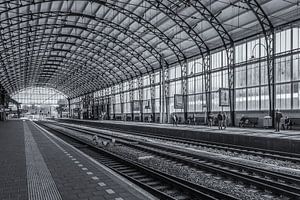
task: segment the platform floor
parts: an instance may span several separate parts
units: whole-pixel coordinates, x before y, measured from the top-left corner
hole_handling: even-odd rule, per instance
[[[140,122],[107,120],[103,121],[95,120],[57,119],[58,122],[70,123],[84,125],[91,125],[95,124],[94,126],[107,128],[111,127],[117,129],[130,130],[139,132],[143,132],[150,135],[158,135],[183,138],[195,140],[234,145],[256,148],[267,150],[277,151],[300,154],[300,131],[296,130],[283,130],[279,132],[276,132],[272,129],[250,128],[246,128],[228,127],[224,130],[219,130],[217,126],[212,127],[195,125],[185,125],[181,124],[177,126],[173,126],[172,124],[164,124]]]
[[[67,144],[52,134],[43,131],[34,125],[33,122],[18,120],[9,120],[0,123],[0,199],[3,200],[67,200],[87,199],[94,200],[141,200],[154,199],[151,195],[124,179],[73,147]]]
[[[178,126],[175,126],[171,124],[148,123],[144,122],[123,121],[105,120],[98,121],[96,120],[81,120],[73,119],[71,120],[80,121],[89,121],[102,123],[115,124],[131,125],[136,126],[146,126],[160,128],[172,129],[181,130],[186,130],[200,132],[213,133],[232,134],[243,135],[260,137],[275,138],[281,138],[293,140],[300,140],[300,131],[298,130],[280,130],[280,132],[275,132],[275,130],[273,129],[251,128],[228,127],[225,129],[219,130],[217,126],[207,127],[209,126],[199,125],[192,125],[178,124]]]

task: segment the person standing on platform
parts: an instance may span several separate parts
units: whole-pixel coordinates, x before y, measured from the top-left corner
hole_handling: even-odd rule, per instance
[[[174,113],[173,112],[172,117],[173,127],[176,123],[176,117]]]
[[[280,122],[282,117],[282,113],[277,109],[275,114],[275,118],[276,126],[275,124],[276,128],[276,132],[279,132],[280,130]]]
[[[214,115],[210,112],[208,115],[208,123],[209,127],[212,127],[214,119]]]
[[[194,113],[193,116],[193,124],[196,125],[196,118]]]
[[[227,116],[225,112],[223,112],[223,117],[222,115],[223,121],[223,126],[225,130],[227,127]]]
[[[218,127],[221,131],[222,129],[223,121],[223,117],[220,111],[217,116],[218,122]]]
[[[178,117],[175,113],[175,125],[178,126]]]

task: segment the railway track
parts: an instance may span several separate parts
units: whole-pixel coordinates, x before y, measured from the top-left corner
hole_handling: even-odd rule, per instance
[[[238,182],[241,181],[247,185],[254,186],[262,191],[267,190],[279,196],[283,195],[291,199],[300,199],[299,189],[300,182],[299,177],[283,174],[277,172],[275,173],[271,171],[245,165],[228,161],[205,156],[180,149],[152,143],[134,140],[122,137],[113,136],[118,140],[118,142],[133,148],[159,156],[163,159],[170,159],[182,164],[186,165],[227,178],[232,179]],[[87,130],[66,126],[62,126],[71,130],[90,135],[98,134],[100,133]],[[108,134],[103,133],[99,136],[107,140],[111,140],[112,136]]]
[[[202,200],[213,200],[222,199],[235,200],[239,199],[230,195],[201,186],[193,183],[167,174],[150,168],[142,165],[138,163],[115,154],[104,149],[96,146],[90,142],[49,126],[39,123],[39,125],[43,127],[57,136],[74,146],[80,148],[80,150],[87,154],[106,166],[134,183],[152,194],[160,199],[169,200]]]
[[[81,123],[84,125],[89,127],[94,128],[111,131],[118,131],[127,134],[142,136],[154,139],[169,141],[175,142],[179,144],[183,144],[192,146],[197,147],[204,147],[214,149],[227,151],[247,154],[255,156],[259,156],[263,158],[268,158],[291,162],[296,163],[300,163],[300,154],[291,153],[285,152],[262,149],[250,147],[240,146],[217,142],[213,142],[198,140],[194,140],[190,139],[167,136],[156,135],[152,133],[150,134],[140,132],[136,131],[131,131],[120,129],[115,127],[111,128],[95,126],[85,123]],[[81,122],[76,122],[79,123]]]

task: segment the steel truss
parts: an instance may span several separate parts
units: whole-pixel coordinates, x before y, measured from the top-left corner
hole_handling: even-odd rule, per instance
[[[275,124],[275,93],[274,72],[274,61],[275,55],[274,57],[275,51],[274,52],[275,46],[275,41],[274,28],[269,18],[257,1],[258,0],[244,0],[244,3],[246,3],[258,20],[265,38],[267,55],[267,59],[268,79],[269,101],[269,114],[272,118],[272,126],[276,125]]]
[[[231,124],[234,125],[234,42],[232,38],[228,32],[214,14],[199,0],[186,0],[178,2],[183,2],[185,7],[193,7],[197,12],[201,14],[206,21],[211,25],[218,34],[221,39],[226,52],[228,64],[228,74],[229,92],[230,114]],[[210,64],[210,54],[208,54],[208,58],[203,57],[203,67],[205,80],[206,102],[206,106],[207,116],[211,110],[211,96],[210,91],[211,87],[210,72],[211,68]]]

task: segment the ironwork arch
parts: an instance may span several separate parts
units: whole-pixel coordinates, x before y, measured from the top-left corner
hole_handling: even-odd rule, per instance
[[[104,6],[118,12],[138,23],[144,27],[145,28],[151,33],[155,35],[156,37],[160,39],[160,41],[167,45],[173,52],[176,57],[178,62],[182,62],[181,61],[186,59],[185,55],[183,53],[174,41],[170,38],[162,31],[152,24],[133,12],[115,4],[106,1],[90,0],[90,2],[96,3],[99,5]],[[36,5],[49,2],[59,1],[59,2],[64,0],[40,0],[42,1],[31,3],[25,4],[23,5],[21,4],[14,7],[6,10],[6,12],[9,11],[20,8],[30,5]],[[89,14],[79,13],[77,14],[80,16],[88,15]],[[97,16],[91,16],[91,18],[97,18]]]
[[[114,25],[119,27],[118,30],[130,38],[134,39],[138,39],[135,41],[144,48],[149,51],[149,53],[153,55],[156,59],[160,59],[159,55],[157,51],[153,49],[149,50],[149,45],[146,44],[148,43],[131,31],[125,30],[124,29],[124,28],[119,26],[119,25],[109,22],[105,20],[100,20],[99,18],[99,21],[101,21],[106,24],[104,25],[110,26]],[[123,45],[120,47],[132,53],[134,57],[145,65],[153,69],[152,67],[146,60],[142,55],[137,52],[131,47],[127,45],[118,39],[114,38],[113,37],[109,35],[104,33],[99,33],[109,38],[111,42],[117,45]],[[95,34],[96,31],[93,29],[76,25],[60,24],[52,24],[52,26],[59,26],[59,28],[76,28],[88,31],[91,33]],[[45,24],[41,24],[40,24],[38,25],[31,26],[31,27],[42,26],[46,25]],[[95,19],[90,17],[92,17],[93,16],[84,15],[92,19]],[[28,20],[25,20],[21,22],[24,23],[28,22]],[[12,26],[17,24],[19,23],[17,23],[10,25]],[[4,21],[3,20],[1,21],[0,19],[0,23]],[[46,24],[47,25],[51,25],[50,24]],[[42,18],[40,17],[41,18],[36,18],[38,19]],[[5,27],[6,28],[10,26]],[[136,38],[138,37],[139,39]]]
[[[274,127],[275,123],[275,99],[274,68],[274,64],[275,44],[274,39],[275,41],[274,27],[268,16],[257,1],[258,0],[245,0],[244,3],[247,4],[250,9],[253,13],[257,19],[260,25],[265,38],[267,55],[268,80],[269,100],[269,114],[272,118],[272,124]]]
[[[57,53],[62,52],[64,51],[68,53],[69,51],[65,49],[57,49],[56,51]],[[84,57],[75,51],[74,53],[78,55],[75,56],[80,57],[83,59],[86,59],[86,57]],[[70,59],[76,59],[77,61],[77,63],[81,63],[82,62],[84,64],[84,62],[79,59],[73,58]],[[103,74],[106,72],[108,73],[110,72],[104,70],[100,72]],[[54,53],[55,51],[55,49],[52,49],[48,51]],[[95,71],[95,74],[98,75],[98,72],[100,71]],[[110,82],[110,79],[105,80],[108,82]],[[24,60],[25,60],[25,56],[27,55],[23,55]],[[68,57],[62,56],[60,57],[66,58]],[[81,66],[81,67],[86,66],[88,65],[82,65]],[[38,51],[34,51],[32,52],[37,52],[38,54]],[[97,61],[94,61],[94,63],[97,63]],[[52,55],[55,56],[59,56],[57,55]],[[122,81],[122,79],[118,80],[121,81]],[[98,65],[100,64],[102,63],[98,63]],[[50,54],[46,55],[49,56],[49,55]],[[98,70],[100,69],[98,68],[97,68]],[[92,59],[94,58],[89,58]],[[105,77],[104,80],[106,79]],[[113,82],[116,83],[118,82]]]

